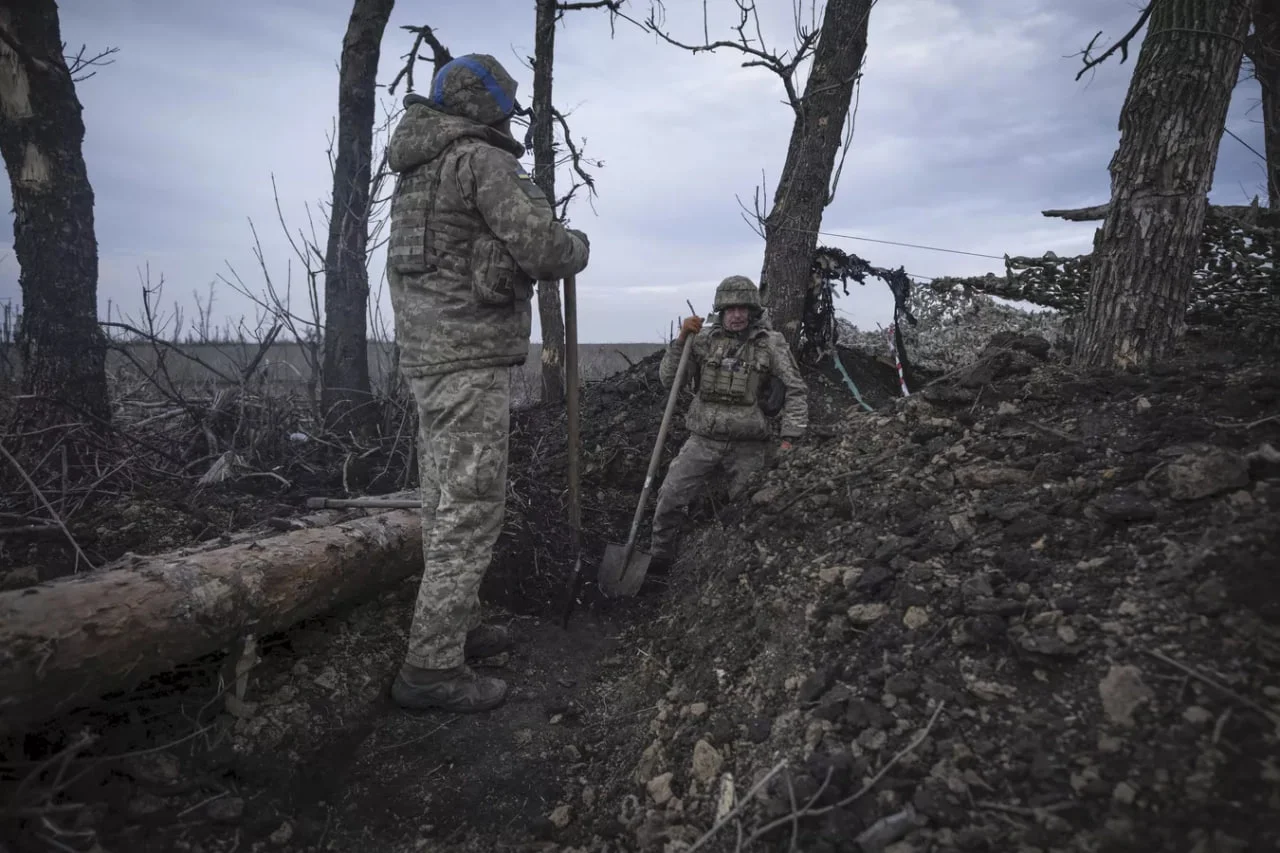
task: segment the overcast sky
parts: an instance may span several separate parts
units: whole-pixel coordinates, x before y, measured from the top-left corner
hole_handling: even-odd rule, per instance
[[[141,300],[140,272],[149,265],[153,285],[164,275],[164,306],[178,302],[191,320],[197,299],[232,265],[253,292],[265,289],[253,251],[252,219],[263,245],[269,274],[283,287],[292,255],[275,214],[272,175],[288,225],[297,231],[331,191],[325,142],[336,115],[337,65],[351,0],[61,0],[61,26],[68,48],[117,46],[115,62],[78,86],[87,128],[84,151],[96,199],[100,305],[138,317]],[[1099,29],[1106,40],[1121,36],[1137,17],[1137,0],[882,0],[873,11],[855,135],[835,202],[826,210],[823,231],[993,255],[1087,252],[1095,226],[1043,218],[1040,209],[1101,203],[1110,195],[1107,166],[1118,140],[1117,120],[1137,52],[1122,66],[1113,61],[1075,83],[1079,51]],[[584,342],[659,341],[690,298],[700,311],[709,305],[715,283],[730,273],[759,278],[764,243],[744,224],[736,196],[748,201],[763,173],[771,197],[793,121],[776,77],[731,53],[689,55],[620,21],[612,38],[607,13],[572,12],[557,32],[555,98],[590,155],[602,159],[594,205],[575,201],[569,220],[592,237],[591,265],[580,278],[580,337]],[[532,52],[533,0],[398,3],[383,43],[380,84],[390,83],[412,39],[400,26],[430,24],[453,53],[492,52],[520,82],[519,98],[527,104],[533,77],[521,61]],[[1003,272],[998,260],[826,236],[820,239],[881,265],[923,276]],[[1265,185],[1260,161],[1229,135],[1222,140],[1212,199],[1243,204]],[[840,301],[845,315],[866,328],[890,321],[892,301],[885,286],[873,282]],[[1257,82],[1245,81],[1237,88],[1227,127],[1261,151]],[[683,42],[702,40],[701,3],[668,0],[667,28]],[[762,0],[766,38],[779,48],[791,45],[790,0]],[[214,286],[214,313],[220,317],[254,316],[252,302],[220,282]],[[0,300],[21,298],[8,228],[0,262]],[[731,0],[710,0],[712,39],[730,36]],[[390,329],[381,250],[372,261],[373,285]],[[305,310],[302,278],[294,261],[295,308]],[[631,15],[645,17],[646,0],[631,0]],[[416,88],[427,89],[429,71],[424,66]]]

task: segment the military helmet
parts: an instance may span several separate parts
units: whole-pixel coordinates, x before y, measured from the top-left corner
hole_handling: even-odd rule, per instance
[[[762,309],[759,291],[754,283],[747,277],[735,275],[726,278],[718,285],[714,299],[713,310],[722,311],[726,308],[736,306],[745,306],[757,312]]]
[[[433,80],[430,100],[447,113],[469,119],[485,125],[498,125],[514,113],[517,83],[494,57],[484,54],[469,54],[455,58],[440,68]]]

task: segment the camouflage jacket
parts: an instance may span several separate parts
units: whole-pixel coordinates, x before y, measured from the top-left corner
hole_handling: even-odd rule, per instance
[[[403,371],[412,377],[476,368],[521,364],[527,359],[531,326],[531,299],[534,280],[557,280],[586,268],[588,245],[556,221],[550,203],[516,160],[524,148],[511,137],[494,128],[439,111],[419,95],[405,97],[406,112],[392,136],[387,163],[398,178],[392,201],[388,259],[388,277]]]
[[[769,375],[782,380],[786,392],[779,433],[785,438],[801,437],[806,431],[808,414],[807,389],[785,338],[771,328],[766,318],[759,318],[741,335],[730,333],[717,323],[708,325],[686,344],[692,346],[687,373],[697,390],[686,416],[686,426],[692,433],[716,440],[765,440],[771,435],[769,420],[756,403],[764,393]],[[664,387],[670,388],[675,378],[684,344],[678,337],[669,346],[661,362],[659,373]]]

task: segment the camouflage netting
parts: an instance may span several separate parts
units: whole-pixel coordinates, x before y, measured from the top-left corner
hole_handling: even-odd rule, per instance
[[[895,302],[920,323],[898,324],[899,340],[915,367],[929,371],[950,371],[973,360],[993,334],[1006,331],[1041,335],[1057,346],[1065,346],[1074,316],[1084,311],[1091,273],[1090,256],[1061,257],[1051,252],[1039,257],[1006,257],[1006,276],[946,277],[933,280],[927,287],[908,287],[904,298],[895,288]],[[1226,327],[1244,337],[1273,339],[1280,335],[1280,279],[1276,274],[1280,231],[1211,209],[1206,221],[1200,266],[1195,274],[1186,320],[1189,326]],[[838,338],[846,346],[889,356],[888,344],[882,332],[861,330],[832,316]],[[815,292],[820,272],[832,266],[820,256],[836,250],[819,249],[815,265]],[[1027,302],[1046,310],[1024,311],[991,298]],[[862,262],[874,275],[881,272]],[[833,284],[825,292],[834,293]]]
[[[1211,212],[1206,221],[1199,268],[1195,273],[1187,317],[1188,324],[1236,323],[1244,319],[1280,328],[1280,281],[1276,275],[1278,229],[1253,225],[1234,217]],[[943,280],[989,295],[1029,302],[1071,314],[1084,310],[1091,272],[1090,255],[1063,258],[1047,252],[1042,258],[1010,257],[1006,259],[1007,275]]]
[[[908,351],[911,362],[920,370],[935,372],[948,372],[973,361],[995,334],[1002,332],[1039,335],[1058,347],[1064,342],[1063,317],[1052,310],[1029,312],[1003,304],[955,280],[938,279],[928,287],[913,288],[907,305],[919,324],[898,327],[902,346]],[[882,331],[862,331],[846,321],[840,320],[840,340],[846,346],[877,355],[890,356],[888,343]]]

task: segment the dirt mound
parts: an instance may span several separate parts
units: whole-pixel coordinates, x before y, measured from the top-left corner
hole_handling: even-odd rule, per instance
[[[544,613],[559,602],[574,561],[572,532],[567,522],[567,426],[564,406],[540,405],[513,412],[507,520],[481,594],[489,600],[521,614]],[[626,541],[668,396],[657,375],[662,355],[657,352],[604,381],[588,384],[582,393],[581,454],[584,577],[593,579],[606,544]],[[810,419],[815,435],[831,435],[851,408],[857,408],[856,400],[832,359],[801,367],[810,389]],[[868,406],[881,406],[899,394],[894,366],[854,351],[841,349],[841,364]],[[690,401],[690,391],[684,390],[666,440],[658,475],[659,481],[688,435],[682,419]],[[715,493],[693,512],[698,519],[714,516]],[[591,606],[606,606],[588,581],[582,592]],[[640,534],[644,543],[648,532],[647,521]]]
[[[1280,606],[1275,594],[1280,558],[1280,371],[1275,364],[1200,355],[1150,375],[1085,376],[1042,361],[1047,342],[1008,335],[974,364],[881,413],[855,416],[837,439],[800,451],[767,476],[738,517],[690,536],[657,626],[635,626],[619,642],[645,653],[612,675],[629,693],[623,711],[639,715],[635,730],[614,737],[609,763],[622,766],[587,831],[629,850],[752,849],[839,850],[1191,850],[1270,849],[1280,838],[1275,752],[1280,731]]]
[[[394,709],[385,692],[403,651],[417,578],[360,605],[269,638],[251,655],[246,693],[227,703],[233,656],[197,662],[105,707],[8,745],[0,761],[0,831],[16,850],[528,851],[843,850],[1267,850],[1277,839],[1280,618],[1280,452],[1280,364],[1198,352],[1156,374],[1080,375],[1046,359],[1044,341],[1006,334],[976,362],[901,400],[891,364],[843,352],[844,368],[873,413],[858,404],[833,360],[809,367],[812,436],[755,484],[750,501],[728,506],[713,495],[694,509],[670,586],[655,583],[627,603],[596,600],[591,584],[568,631],[553,620],[573,554],[566,519],[564,414],[541,406],[514,415],[509,516],[485,590],[491,617],[513,625],[523,640],[511,654],[486,663],[512,683],[512,702],[487,716],[409,715]],[[583,392],[584,555],[589,578],[606,542],[625,539],[665,401],[654,356]],[[678,420],[663,464],[685,438]]]

